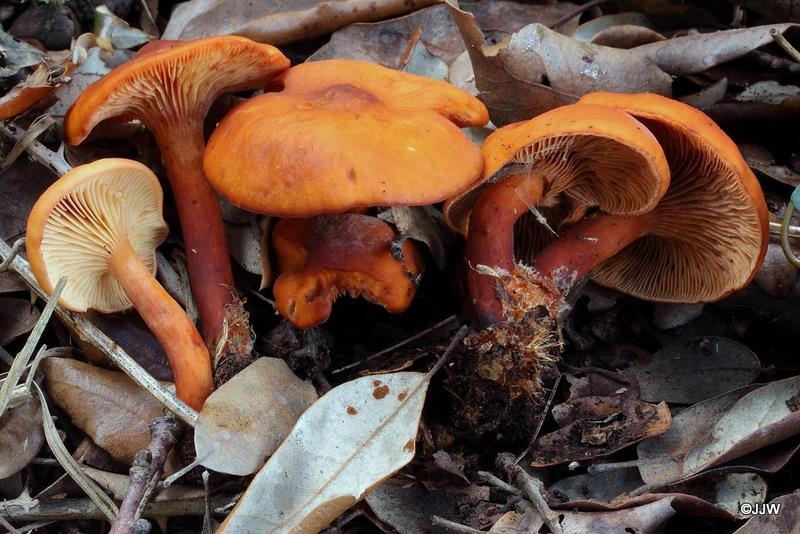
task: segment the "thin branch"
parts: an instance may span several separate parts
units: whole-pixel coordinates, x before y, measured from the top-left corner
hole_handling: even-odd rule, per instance
[[[558,514],[551,510],[544,497],[544,485],[539,479],[526,472],[521,466],[517,465],[514,455],[510,453],[500,453],[497,457],[497,464],[499,468],[509,473],[515,483],[522,488],[525,494],[530,500],[534,507],[553,534],[563,534]]]
[[[800,62],[800,52],[792,45],[788,41],[783,35],[777,28],[771,28],[769,32],[770,35],[777,44],[793,59],[798,62]]]
[[[141,514],[147,505],[161,473],[168,454],[176,442],[179,434],[179,426],[177,420],[170,416],[155,418],[150,425],[151,438],[148,446],[137,453],[130,469],[130,482],[123,500],[120,506],[119,513],[111,529],[110,534],[131,534],[135,532],[149,532],[149,522],[146,527],[140,520]]]

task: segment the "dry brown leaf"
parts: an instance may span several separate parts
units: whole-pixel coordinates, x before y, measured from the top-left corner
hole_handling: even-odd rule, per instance
[[[672,497],[665,497],[658,500],[636,507],[616,511],[584,512],[560,511],[559,515],[563,517],[561,525],[564,534],[607,533],[621,533],[635,532],[639,534],[654,534],[662,532],[665,524],[676,512],[672,505]],[[532,507],[526,506],[524,513],[509,512],[502,516],[489,531],[494,534],[527,534],[531,532],[538,532],[543,523],[538,513]]]
[[[11,166],[0,173],[0,188],[3,192],[3,201],[0,205],[0,237],[10,243],[23,236],[25,232],[28,215],[35,202],[44,191],[55,179],[52,173],[40,164],[32,162],[24,158],[20,158]]]
[[[39,310],[32,304],[30,300],[6,297],[0,297],[0,346],[6,345],[19,336],[27,333],[32,330],[39,318],[40,314]]]
[[[211,394],[198,415],[194,439],[197,456],[202,465],[215,471],[242,476],[256,472],[281,444],[304,411],[316,401],[317,395],[313,385],[296,377],[283,360],[275,358],[259,358]]]
[[[26,287],[20,278],[13,271],[7,271],[0,273],[0,294],[13,293],[25,291]]]
[[[317,532],[343,512],[365,497],[375,487],[409,462],[414,457],[417,429],[429,381],[428,375],[414,372],[403,372],[358,378],[332,389],[304,413],[289,436],[256,476],[239,502],[217,532],[222,533],[250,534],[302,532]]]
[[[599,397],[594,396],[574,399],[553,407],[553,417],[563,426],[560,430],[541,436],[532,451],[531,466],[542,467],[572,461],[581,461],[607,455],[646,438],[664,433],[669,428],[671,420],[669,409],[665,403],[654,405],[633,399],[620,397]]]
[[[445,224],[441,212],[430,206],[406,206],[402,207],[392,207],[379,214],[379,218],[395,226],[399,232],[402,239],[411,238],[426,244],[439,268],[444,271],[447,266],[448,259],[452,256],[452,249],[455,244],[455,236]]]
[[[329,41],[319,49],[310,57],[309,61],[339,58],[362,60],[381,64],[390,68],[397,68],[400,64],[414,32],[419,28],[420,32],[420,41],[431,54],[450,65],[464,49],[463,42],[458,34],[458,30],[446,6],[440,5],[426,8],[404,16],[377,23],[362,23],[349,25],[335,32]]]
[[[71,418],[74,424],[85,432],[101,447],[119,462],[129,465],[137,452],[148,444],[150,437],[149,424],[152,419],[165,413],[163,407],[151,394],[139,387],[123,373],[105,370],[73,359],[57,358],[46,358],[43,363],[47,388],[52,398]]]
[[[24,468],[38,453],[44,442],[44,434],[42,428],[42,411],[39,402],[32,397],[23,403],[9,409],[0,419],[0,479],[7,478]]]
[[[323,35],[353,23],[372,21],[399,15],[437,3],[439,0],[287,0],[265,2],[253,2],[249,0],[192,0],[177,5],[173,10],[162,38],[186,40],[216,35],[233,34],[244,36],[256,41],[279,45]]]
[[[486,44],[496,44],[508,40],[510,36],[527,25],[533,23],[540,23],[549,27],[577,8],[576,3],[560,1],[562,2],[528,4],[504,0],[493,0],[476,2],[462,2],[463,9],[474,15],[477,22],[486,37]],[[569,35],[578,27],[579,14],[552,28],[561,33]]]
[[[714,336],[703,336],[685,339],[659,350],[646,360],[633,363],[624,373],[634,375],[639,383],[642,400],[650,402],[664,401],[669,403],[692,404],[720,395],[726,392],[749,384],[761,373],[761,365],[759,359],[749,348],[732,340]]]
[[[416,534],[424,532],[436,532],[431,520],[434,515],[446,518],[476,528],[482,527],[482,519],[493,511],[495,506],[490,500],[490,488],[471,485],[462,489],[446,489],[430,491],[419,486],[397,485],[383,483],[365,499],[370,508],[381,521],[389,525],[401,534]]]

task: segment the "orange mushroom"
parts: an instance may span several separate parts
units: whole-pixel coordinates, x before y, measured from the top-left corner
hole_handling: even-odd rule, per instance
[[[219,207],[202,169],[204,142],[202,124],[209,107],[220,94],[264,87],[275,75],[288,68],[289,62],[276,48],[234,36],[208,38],[181,44],[170,42],[152,45],[133,60],[119,67],[84,90],[67,115],[64,126],[67,141],[72,144],[80,144],[97,124],[110,118],[139,119],[154,134],[161,150],[175,198],[184,238],[190,280],[207,342],[213,345],[221,332],[226,304],[231,302],[232,272]]]
[[[276,85],[283,87],[285,91],[295,93],[314,93],[335,85],[346,84],[368,91],[385,103],[397,109],[410,110],[430,109],[440,114],[460,127],[485,125],[489,119],[488,110],[482,102],[468,93],[448,83],[421,76],[399,71],[368,62],[343,59],[334,59],[300,64],[286,71],[274,81]]]
[[[53,282],[65,275],[68,280],[59,303],[69,310],[82,312],[91,308],[104,313],[119,312],[134,306],[164,348],[173,371],[178,397],[198,411],[212,388],[211,362],[207,348],[188,315],[155,280],[155,250],[167,235],[167,227],[162,217],[162,191],[157,178],[146,166],[134,161],[111,158],[76,167],[51,185],[34,205],[28,220],[26,244],[32,270],[44,291],[52,292]]]
[[[654,211],[633,216],[597,214],[578,224],[542,251],[536,258],[535,267],[544,279],[567,275],[577,281],[590,272],[595,282],[647,300],[688,303],[715,301],[746,285],[752,280],[764,258],[769,240],[768,213],[760,185],[732,140],[707,116],[691,106],[655,94],[637,94],[594,93],[583,97],[580,102],[618,107],[637,117],[653,132],[665,151],[672,175],[670,187]]]
[[[393,254],[392,246],[398,236],[388,224],[374,217],[358,214],[322,215],[305,219],[283,219],[276,225],[272,238],[280,275],[273,288],[278,311],[298,328],[309,328],[327,320],[331,312],[333,302],[343,293],[355,298],[361,296],[370,302],[383,306],[389,312],[400,313],[410,305],[416,290],[416,279],[422,274],[423,264],[420,255],[411,241],[404,241],[399,254]]]
[[[663,195],[669,182],[669,172],[664,154],[655,138],[642,124],[626,113],[612,108],[593,105],[569,105],[550,111],[529,121],[510,125],[499,129],[488,137],[482,147],[485,180],[471,190],[446,202],[445,212],[450,224],[459,229],[468,228],[468,240],[465,254],[470,267],[468,274],[469,291],[479,322],[484,326],[501,323],[507,319],[498,288],[498,275],[513,274],[516,264],[514,248],[514,226],[516,221],[531,208],[569,200],[574,205],[573,212],[580,214],[590,207],[617,214],[638,214],[652,209]]]
[[[251,99],[231,111],[212,134],[204,158],[204,168],[212,186],[235,205],[247,210],[275,216],[293,217],[342,212],[379,205],[424,205],[441,201],[471,186],[480,176],[482,165],[479,149],[449,120],[427,108],[397,108],[395,101],[383,101],[380,94],[349,84],[339,84],[305,93],[282,92],[265,94]]]

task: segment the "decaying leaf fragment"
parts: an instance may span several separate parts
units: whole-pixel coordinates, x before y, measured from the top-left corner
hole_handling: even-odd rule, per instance
[[[40,313],[36,307],[27,299],[22,299],[6,297],[0,297],[0,346],[4,345],[8,343],[19,336],[30,332],[40,317]]]
[[[569,400],[553,408],[553,415],[562,426],[560,430],[542,436],[537,442],[532,452],[532,466],[541,467],[572,461],[579,461],[609,454],[648,437],[662,434],[670,428],[671,418],[666,402],[655,405],[634,399],[619,397],[592,397]]]
[[[414,372],[402,372],[362,377],[338,386],[321,398],[303,414],[288,437],[257,475],[244,495],[217,532],[230,534],[308,532],[317,532],[343,512],[360,500],[381,482],[408,463],[414,457],[417,428],[429,381],[428,375]]]
[[[258,470],[286,437],[300,416],[318,398],[313,386],[297,377],[283,360],[275,358],[259,358],[211,394],[201,408],[195,428],[195,448],[200,464],[219,472],[237,475],[248,475]]]

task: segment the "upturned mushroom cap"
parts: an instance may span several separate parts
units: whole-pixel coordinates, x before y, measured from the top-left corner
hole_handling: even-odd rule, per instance
[[[649,234],[637,240],[592,273],[594,280],[637,297],[660,301],[695,302],[716,300],[745,285],[754,277],[764,257],[769,240],[768,213],[760,185],[732,140],[707,116],[691,106],[654,94],[593,93],[583,97],[579,102],[619,107],[636,116],[653,132],[665,151],[672,174],[671,185],[663,199],[649,217]]]
[[[298,328],[307,328],[323,322],[329,317],[333,303],[339,295],[347,294],[355,298],[361,296],[393,313],[400,313],[410,305],[416,291],[415,279],[424,271],[420,254],[408,239],[402,244],[402,258],[392,255],[392,243],[397,237],[395,231],[386,223],[374,217],[358,214],[340,214],[301,219],[283,219],[276,225],[272,238],[280,273],[273,289],[278,311]]]
[[[192,41],[179,45],[170,42],[152,47],[149,51],[118,67],[83,91],[66,116],[64,126],[66,139],[71,144],[80,144],[97,124],[104,120],[117,117],[127,120],[139,119],[152,131],[167,129],[177,121],[193,119],[201,122],[215,98],[224,92],[233,92],[264,87],[277,74],[289,67],[289,60],[275,47],[235,36],[221,36]]]
[[[162,217],[162,191],[156,176],[142,164],[127,159],[107,158],[77,167],[53,184],[39,199],[30,213],[27,227],[26,246],[31,268],[44,290],[50,294],[56,281],[63,276],[68,276],[68,282],[61,295],[60,304],[73,311],[85,311],[90,308],[106,313],[120,311],[131,307],[131,302],[109,269],[109,256],[121,238],[126,238],[148,269],[155,274],[155,250],[167,236],[167,227]]]
[[[429,109],[398,109],[371,92],[348,84],[342,84],[305,94],[286,92],[265,94],[251,99],[231,111],[212,134],[204,155],[204,170],[213,188],[236,205],[249,211],[284,217],[302,217],[379,205],[423,205],[438,202],[471,186],[480,176],[483,163],[478,148],[449,120]]]
[[[334,59],[300,64],[284,72],[275,82],[287,91],[295,93],[315,93],[333,85],[348,84],[368,91],[384,102],[398,109],[411,110],[431,109],[435,111],[461,127],[470,126],[484,126],[489,120],[488,110],[482,102],[468,93],[446,82],[395,70],[371,63],[357,60]]]
[[[556,205],[566,199],[576,206],[595,207],[612,214],[637,214],[651,210],[663,195],[669,183],[669,170],[664,154],[655,137],[638,121],[628,114],[609,107],[594,105],[568,105],[550,111],[529,120],[502,127],[487,137],[481,148],[484,162],[483,181],[468,191],[448,200],[444,207],[445,218],[452,228],[466,236],[469,225],[469,214],[484,188],[493,182],[502,180],[509,174],[519,175],[533,169],[549,177],[545,186],[544,207]]]

